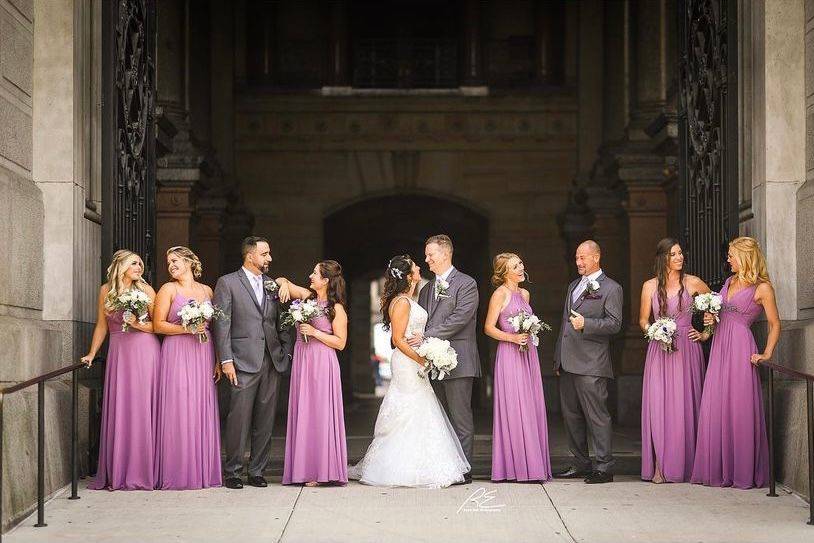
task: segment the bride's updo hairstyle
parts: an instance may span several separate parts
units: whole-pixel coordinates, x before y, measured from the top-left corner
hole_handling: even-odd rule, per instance
[[[410,287],[410,276],[412,272],[413,261],[409,255],[399,255],[390,259],[385,274],[385,281],[383,291],[381,297],[381,310],[384,330],[389,330],[390,326],[390,322],[389,309],[392,301],[398,296],[407,292]]]

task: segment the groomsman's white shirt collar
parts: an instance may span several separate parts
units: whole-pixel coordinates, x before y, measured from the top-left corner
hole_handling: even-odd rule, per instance
[[[600,269],[587,276],[583,276],[580,282],[575,289],[572,296],[572,303],[576,302],[585,290],[587,285],[589,281],[596,280],[603,274],[601,267]]]
[[[263,284],[262,273],[258,275],[255,274],[243,266],[242,267],[243,271],[247,277],[255,295],[258,304],[262,306],[263,300]]]
[[[436,282],[441,280],[445,281],[447,280],[449,276],[455,268],[454,266],[450,266],[444,273],[436,276]]]

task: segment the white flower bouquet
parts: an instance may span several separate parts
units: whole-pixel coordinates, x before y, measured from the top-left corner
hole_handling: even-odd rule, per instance
[[[294,300],[286,311],[282,314],[282,324],[285,326],[292,326],[302,324],[310,323],[318,317],[323,315],[323,311],[314,298],[306,300]],[[308,342],[307,336],[303,335],[303,338],[306,343]]]
[[[720,322],[719,315],[722,309],[723,303],[723,298],[719,293],[713,292],[710,292],[696,295],[693,300],[692,310],[695,312],[710,313],[714,316],[716,322]],[[703,332],[711,334],[714,332],[714,327],[710,325],[706,325]]]
[[[676,350],[675,343],[675,335],[677,328],[675,320],[669,317],[663,317],[658,319],[650,325],[645,335],[647,340],[653,342],[658,342],[663,351],[670,353]]]
[[[225,316],[224,312],[209,301],[199,302],[195,300],[189,300],[176,314],[181,318],[183,327],[188,330],[193,330],[209,321],[221,318]],[[209,340],[207,332],[205,331],[197,334],[200,342],[204,343]]]
[[[457,354],[451,346],[449,341],[433,337],[427,337],[416,350],[419,355],[427,360],[427,364],[422,368],[418,372],[420,376],[440,380],[447,376],[457,365]]]
[[[539,331],[551,331],[551,326],[542,321],[535,315],[522,310],[516,314],[507,318],[508,323],[516,333],[530,334],[532,343],[535,347],[539,346]],[[529,347],[528,344],[519,346],[521,352],[528,351]]]
[[[126,321],[134,316],[141,323],[146,322],[148,315],[148,308],[151,300],[146,293],[138,289],[132,288],[116,296],[111,305],[112,309],[123,312],[122,332],[127,332],[130,326]]]

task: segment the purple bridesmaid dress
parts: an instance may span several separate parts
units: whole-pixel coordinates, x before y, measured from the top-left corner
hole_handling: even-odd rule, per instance
[[[220,446],[219,418],[216,386],[213,379],[215,357],[211,334],[208,342],[200,343],[196,334],[182,334],[166,336],[163,341],[161,352],[156,453],[156,488],[164,490],[200,489],[222,485]],[[173,299],[167,321],[177,324],[182,323],[176,312],[190,299],[179,294]]]
[[[290,387],[284,469],[282,484],[291,484],[311,482],[346,484],[348,480],[346,440],[339,362],[335,350],[312,337],[306,343],[298,332],[294,350]],[[333,334],[331,324],[327,316],[320,316],[310,324],[322,332]],[[326,308],[325,302],[320,302],[321,307]]]
[[[643,379],[641,427],[642,437],[642,460],[641,479],[652,480],[657,464],[667,482],[685,482],[689,480],[692,470],[695,453],[696,435],[703,381],[704,359],[703,352],[700,344],[689,339],[688,334],[692,327],[692,297],[685,289],[682,294],[680,309],[678,294],[667,299],[667,312],[661,313],[657,292],[652,295],[653,317],[670,316],[677,322],[676,351],[667,354],[656,342],[651,342],[648,347]]]
[[[97,473],[89,488],[99,490],[153,490],[155,486],[154,461],[156,406],[158,395],[158,371],[161,345],[156,335],[140,331],[131,327],[126,332],[122,332],[122,312],[114,312],[106,317],[110,336],[106,364],[100,436],[100,449]]]
[[[498,345],[494,370],[494,411],[491,480],[496,481],[510,480],[519,481],[545,481],[551,478],[546,409],[537,349],[531,343],[528,351],[522,353],[517,344],[501,340]],[[506,319],[522,310],[532,314],[532,309],[519,292],[513,292],[508,304],[499,314],[498,327],[507,333],[515,333]]]
[[[730,277],[722,290],[724,305],[713,340],[701,404],[697,444],[691,482],[713,486],[733,486],[743,489],[766,486],[768,479],[768,447],[759,371],[750,361],[750,356],[758,351],[750,326],[761,313],[762,307],[754,301],[755,285],[738,292],[727,301]]]

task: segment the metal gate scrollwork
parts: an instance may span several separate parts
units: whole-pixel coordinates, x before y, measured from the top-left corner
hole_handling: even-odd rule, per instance
[[[103,269],[114,251],[129,248],[143,257],[148,281],[155,279],[155,137],[153,108],[155,96],[155,0],[116,0],[103,3],[103,31],[104,35],[103,66],[103,172]]]
[[[737,4],[737,0],[679,0],[679,70],[680,211],[682,243],[688,253],[691,270],[717,288],[729,274],[724,265],[728,242],[738,231],[737,194],[738,189],[736,160],[737,156]]]

